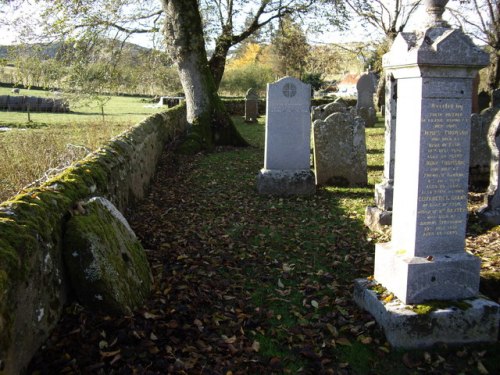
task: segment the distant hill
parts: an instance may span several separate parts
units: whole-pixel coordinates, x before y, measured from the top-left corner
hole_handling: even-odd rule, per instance
[[[47,44],[38,43],[27,45],[0,45],[0,59],[9,59],[9,51],[19,49],[29,51],[37,50],[41,55],[48,59],[54,58],[62,46],[62,42]],[[144,47],[131,43],[126,42],[123,50],[133,56],[140,54],[145,54],[151,51],[151,49]],[[117,43],[117,42],[109,39],[109,43]]]

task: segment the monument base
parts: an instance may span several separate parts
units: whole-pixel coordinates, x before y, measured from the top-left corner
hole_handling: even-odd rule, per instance
[[[257,189],[259,194],[263,194],[281,196],[306,195],[310,195],[315,193],[315,177],[311,170],[281,170],[261,169],[257,178]]]
[[[377,281],[389,290],[403,302],[409,304],[421,303],[427,300],[454,300],[475,297],[479,293],[480,271],[480,259],[464,251],[460,253],[454,253],[424,257],[411,257],[404,249],[396,248],[390,242],[377,244],[375,251],[375,269],[374,276]]]
[[[367,206],[365,211],[365,215],[364,224],[369,228],[374,231],[381,231],[384,226],[390,226],[392,223],[392,211],[385,211],[380,208],[376,206]]]
[[[359,306],[369,312],[383,329],[389,343],[396,348],[410,349],[427,348],[439,343],[454,344],[479,343],[491,343],[497,341],[499,332],[500,312],[500,306],[494,302],[480,296],[465,300],[450,302],[448,306],[440,302],[439,307],[432,311],[432,303],[425,305],[406,305],[396,298],[387,303],[379,300],[376,292],[370,288],[377,284],[366,279],[355,279],[354,300]]]

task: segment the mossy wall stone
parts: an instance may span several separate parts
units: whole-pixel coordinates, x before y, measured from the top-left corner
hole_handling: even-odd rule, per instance
[[[81,211],[76,211],[72,217],[67,223],[64,235],[64,259],[71,283],[72,289],[81,303],[96,310],[111,313],[128,314],[143,304],[150,291],[152,280],[152,276],[147,258],[139,241],[123,216],[110,201],[101,197],[94,197],[81,205]]]
[[[144,196],[155,171],[156,164],[165,146],[185,133],[188,127],[185,106],[180,105],[165,112],[153,115],[112,140],[105,146],[69,167],[60,174],[38,187],[24,192],[0,204],[0,374],[19,374],[26,367],[34,353],[45,340],[59,319],[63,306],[68,297],[68,281],[63,261],[63,230],[69,211],[75,203],[93,196],[102,196],[107,198],[122,212]]]

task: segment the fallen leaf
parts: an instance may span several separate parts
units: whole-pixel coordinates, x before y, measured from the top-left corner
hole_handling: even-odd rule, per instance
[[[391,293],[386,297],[385,297],[383,301],[386,303],[390,302],[394,299],[394,295],[395,294]]]
[[[282,279],[278,279],[278,287],[283,289],[285,287],[281,280]]]
[[[477,366],[477,368],[480,374],[486,375],[490,373],[489,372],[486,368],[481,361],[478,361]]]
[[[100,351],[100,353],[101,357],[106,358],[110,357],[114,357],[115,356],[121,352],[120,348],[119,350],[114,351],[110,352],[106,352]]]
[[[252,350],[256,352],[259,352],[260,348],[260,344],[259,342],[255,340],[252,344]]]
[[[342,337],[337,339],[336,338],[335,342],[340,345],[347,346],[352,346],[351,342],[346,338],[344,337]]]
[[[319,307],[319,303],[315,300],[311,300],[311,304],[314,308],[318,309]]]

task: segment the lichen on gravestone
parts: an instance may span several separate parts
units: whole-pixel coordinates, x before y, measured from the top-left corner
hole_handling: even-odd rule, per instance
[[[64,259],[72,287],[80,303],[97,310],[113,313],[128,313],[141,306],[150,291],[152,280],[150,268],[144,250],[126,220],[110,201],[99,197],[90,199],[82,204],[83,210],[77,210],[67,223],[64,238]]]

